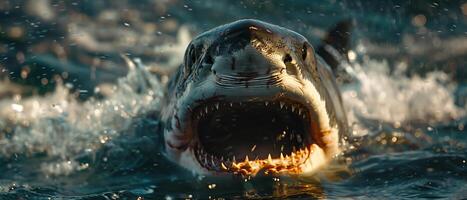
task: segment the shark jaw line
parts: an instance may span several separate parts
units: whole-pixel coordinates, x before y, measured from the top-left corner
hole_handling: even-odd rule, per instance
[[[305,105],[289,99],[266,101],[215,101],[202,104],[196,107],[192,114],[192,121],[194,136],[192,147],[197,161],[204,170],[216,174],[231,173],[245,176],[256,175],[260,172],[267,174],[301,174],[310,172],[325,163],[325,152],[317,143],[322,143],[322,132],[312,129],[311,123],[316,123],[310,113],[310,108]]]
[[[176,104],[179,109],[172,113],[171,123],[172,130],[165,132],[167,150],[175,153],[169,158],[195,173],[207,175],[226,174],[255,175],[259,173],[270,174],[305,174],[315,172],[332,158],[339,153],[338,142],[338,128],[329,126],[329,116],[326,110],[325,103],[321,98],[313,83],[307,80],[299,84],[294,80],[284,79],[283,90],[288,91],[281,98],[271,97],[261,99],[255,98],[241,101],[244,97],[228,100],[222,99],[199,103],[193,95],[187,95],[193,98],[187,99],[182,98]],[[294,135],[295,140],[299,134],[306,143],[300,145],[290,146],[289,150],[282,153],[285,158],[281,159],[280,153],[272,154],[270,160],[267,152],[260,156],[249,156],[247,161],[245,155],[236,157],[235,163],[232,156],[225,156],[208,153],[201,142],[198,122],[210,118],[209,122],[215,122],[216,113],[229,106],[240,113],[248,107],[256,107],[257,111],[262,112],[266,109],[275,109],[276,115],[284,114],[295,120],[303,120],[303,125],[295,125],[296,130],[300,129],[303,133]],[[232,119],[234,112],[219,118]],[[188,93],[197,93],[207,88],[198,88]],[[228,120],[224,123],[217,123],[223,126],[232,122]],[[253,149],[255,145],[251,145],[244,151]],[[214,95],[198,95],[208,97]],[[211,136],[219,132],[214,131]],[[257,117],[267,116],[264,114]]]

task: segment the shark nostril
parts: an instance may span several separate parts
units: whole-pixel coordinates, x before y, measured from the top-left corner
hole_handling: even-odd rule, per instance
[[[307,47],[306,43],[304,43],[302,49],[301,48],[302,54],[302,59],[305,60],[307,56]]]

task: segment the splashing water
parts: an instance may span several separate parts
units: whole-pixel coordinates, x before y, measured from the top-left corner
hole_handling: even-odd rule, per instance
[[[13,99],[0,101],[0,126],[7,132],[6,136],[0,137],[0,156],[9,157],[21,154],[33,155],[39,153],[45,153],[49,157],[57,157],[61,159],[57,162],[47,163],[42,166],[44,173],[54,175],[67,174],[87,166],[77,165],[72,158],[84,152],[91,153],[113,138],[125,133],[134,118],[158,110],[163,91],[162,85],[158,79],[150,73],[140,63],[136,68],[131,62],[129,72],[126,77],[120,79],[116,85],[111,89],[109,96],[102,100],[92,99],[85,102],[79,102],[74,95],[69,93],[69,89],[58,83],[54,93],[44,96],[38,96],[22,99],[18,96]]]
[[[417,75],[408,78],[404,73],[407,66],[403,63],[396,66],[393,74],[390,73],[390,68],[387,62],[383,61],[366,60],[361,63],[354,63],[354,75],[358,83],[344,86],[342,89],[344,102],[348,111],[349,123],[354,124],[358,124],[362,117],[366,119],[372,119],[387,123],[394,124],[397,128],[403,124],[417,123],[434,124],[446,123],[454,119],[458,119],[465,116],[465,110],[455,105],[453,96],[455,84],[449,82],[449,76],[442,72],[430,72],[424,78]],[[360,135],[368,132],[363,130],[364,131],[354,132]]]

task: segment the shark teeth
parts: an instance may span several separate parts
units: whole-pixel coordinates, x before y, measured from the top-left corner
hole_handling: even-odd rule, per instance
[[[197,159],[204,168],[220,172],[238,174],[244,176],[255,175],[262,170],[266,174],[275,174],[287,172],[293,174],[297,174],[301,172],[301,168],[309,158],[313,150],[313,145],[299,149],[295,151],[285,155],[282,152],[279,157],[273,158],[269,153],[266,159],[256,159],[252,160],[246,155],[243,161],[237,162],[235,156],[225,159],[222,157],[220,158],[205,152],[200,144],[198,144],[195,149]]]
[[[275,173],[284,172],[288,170],[292,173],[298,171],[301,165],[308,157],[310,150],[307,143],[308,139],[306,135],[294,134],[287,134],[287,139],[300,145],[291,145],[287,153],[283,153],[274,157],[272,152],[267,157],[259,159],[250,155],[250,157],[240,158],[234,156],[228,157],[226,155],[218,156],[212,153],[208,153],[202,146],[200,142],[194,147],[194,152],[199,163],[205,168],[211,171],[224,172],[246,175],[256,174],[263,169],[265,173]],[[248,109],[248,105],[265,107],[268,109],[272,109],[283,112],[294,113],[298,116],[303,117],[305,124],[310,120],[309,115],[309,109],[306,104],[302,104],[287,100],[270,100],[266,101],[225,102],[222,101],[204,104],[195,108],[192,112],[193,119],[198,120],[212,120],[208,117],[218,116],[218,114],[213,115],[212,113],[221,112],[225,109]],[[225,123],[221,117],[214,117],[212,122],[221,124]],[[230,122],[234,123],[239,120],[237,117],[231,117]],[[245,150],[253,152],[256,149],[254,145],[252,148]],[[283,147],[278,146],[283,150]]]
[[[214,111],[217,111],[222,110],[223,107],[245,106],[248,105],[244,102],[216,102],[212,104],[209,104],[198,107],[197,111],[193,112],[194,113],[193,118],[195,119],[199,119],[205,116]],[[284,101],[265,101],[260,103],[263,104],[261,105],[268,107],[272,107],[276,106],[282,109],[290,111],[296,113],[303,118],[307,118],[307,114],[306,110],[309,110],[304,105],[288,103]],[[258,102],[247,102],[250,103],[259,105]]]

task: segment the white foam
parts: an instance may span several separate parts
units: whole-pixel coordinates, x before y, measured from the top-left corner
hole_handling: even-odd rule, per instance
[[[45,96],[35,96],[24,98],[17,96],[13,98],[0,100],[0,157],[11,157],[17,154],[30,155],[38,153],[44,153],[49,157],[58,159],[46,159],[54,161],[45,161],[37,167],[46,175],[67,175],[75,171],[89,168],[88,164],[78,163],[74,158],[83,153],[94,153],[99,147],[122,134],[126,133],[134,117],[145,115],[146,113],[159,110],[163,92],[163,83],[155,75],[150,73],[151,70],[139,64],[138,66],[130,65],[130,69],[126,77],[120,78],[116,84],[112,85],[107,84],[95,89],[107,97],[102,100],[93,99],[83,102],[77,101],[75,95],[69,93],[69,86],[59,84],[54,92]],[[154,64],[164,69],[178,67],[182,61],[185,48],[191,40],[191,35],[186,27],[182,26],[178,32],[175,43],[162,44],[154,49],[161,57],[169,57],[169,60]],[[12,132],[11,136],[6,137],[2,132]]]
[[[465,110],[455,105],[454,100],[454,94],[455,84],[449,81],[449,76],[442,72],[430,72],[424,78],[417,75],[408,78],[404,73],[407,68],[406,64],[402,63],[396,66],[394,72],[390,75],[388,62],[382,61],[377,61],[368,59],[360,63],[354,63],[355,74],[359,83],[357,84],[345,86],[343,89],[343,99],[348,112],[349,122],[358,124],[359,116],[393,124],[410,123],[414,122],[432,124],[442,123],[465,116]]]
[[[78,102],[73,95],[69,93],[67,88],[59,84],[54,93],[44,96],[35,96],[28,98],[7,99],[0,101],[0,122],[1,128],[14,127],[11,138],[0,137],[0,154],[7,157],[16,154],[23,154],[46,153],[49,157],[61,157],[62,161],[40,166],[45,172],[55,174],[59,172],[67,173],[80,166],[67,160],[84,151],[93,151],[103,144],[120,134],[124,134],[134,117],[159,109],[162,95],[162,86],[157,78],[142,67],[133,67],[129,72],[127,76],[120,79],[110,92],[109,96],[103,100],[92,99],[84,102]]]

